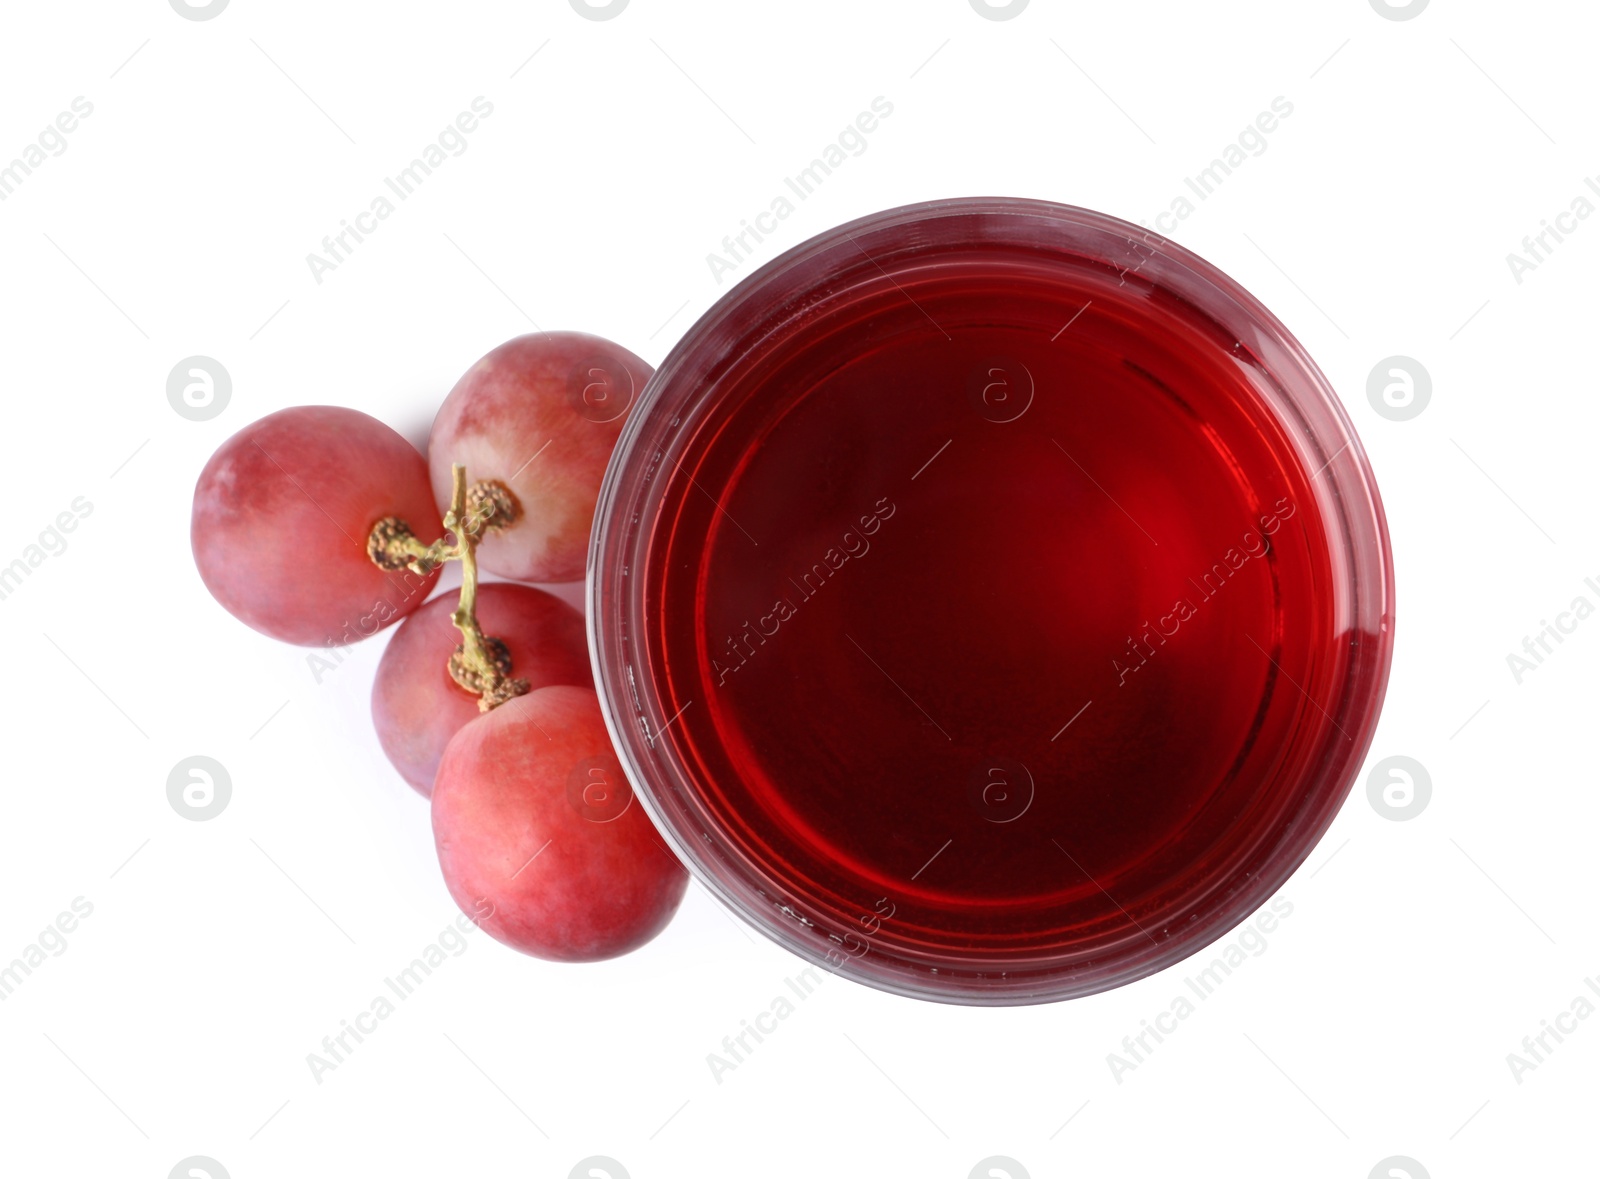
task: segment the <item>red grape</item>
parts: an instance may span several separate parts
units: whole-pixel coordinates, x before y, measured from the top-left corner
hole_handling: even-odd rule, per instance
[[[631,352],[599,337],[569,331],[524,335],[495,348],[460,379],[442,405],[429,436],[429,463],[434,495],[442,513],[451,498],[451,465],[464,464],[470,481],[496,480],[511,489],[522,509],[520,518],[502,530],[485,532],[478,555],[484,569],[519,581],[568,582],[583,578],[591,526],[600,484],[627,412],[654,370]]]
[[[281,410],[249,425],[224,442],[202,470],[195,492],[191,525],[192,550],[202,579],[215,598],[235,617],[269,636],[300,645],[343,645],[376,632],[414,610],[425,600],[436,576],[378,569],[367,555],[367,539],[373,525],[385,516],[400,516],[426,541],[443,531],[428,485],[426,462],[411,444],[379,420],[347,407],[304,406]]]
[[[529,955],[557,961],[596,961],[629,952],[655,937],[676,910],[686,889],[688,877],[632,794],[617,759],[592,689],[553,685],[515,698],[464,726],[451,741],[440,765],[432,800],[432,820],[441,867],[450,893],[464,912],[475,915],[492,905],[492,914],[478,923],[495,938]]]
[[[402,623],[390,639],[376,673],[372,695],[372,716],[382,748],[401,775],[424,796],[430,795],[443,750],[457,730],[480,715],[477,696],[458,685],[447,672],[448,659],[461,643],[461,632],[451,623],[458,596],[453,592],[430,601]],[[504,641],[512,660],[512,674],[536,689],[555,684],[592,686],[583,615],[544,591],[510,582],[479,585],[475,613],[485,635]]]

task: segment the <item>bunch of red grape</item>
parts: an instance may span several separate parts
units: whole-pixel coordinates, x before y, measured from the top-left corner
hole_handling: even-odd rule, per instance
[[[479,360],[446,397],[429,434],[427,459],[385,424],[355,410],[314,405],[281,410],[244,428],[223,444],[204,467],[195,491],[191,535],[196,565],[209,591],[235,617],[271,637],[305,646],[342,646],[401,620],[381,660],[372,694],[373,718],[382,747],[402,777],[431,801],[433,829],[444,879],[455,901],[496,939],[537,957],[574,962],[610,958],[643,945],[665,926],[683,898],[688,876],[633,798],[605,726],[592,678],[582,615],[555,597],[523,583],[581,580],[600,482],[628,409],[652,371],[640,358],[608,341],[578,333],[542,333],[513,339]],[[462,562],[462,593],[427,600],[443,561]],[[511,581],[478,584],[478,566]]]

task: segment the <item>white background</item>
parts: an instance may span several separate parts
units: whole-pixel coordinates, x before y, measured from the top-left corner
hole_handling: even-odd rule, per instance
[[[1382,19],[1367,2],[1094,5],[1036,0],[1012,20],[982,19],[965,0],[694,5],[636,0],[612,21],[582,19],[565,0],[440,5],[236,0],[213,20],[182,19],[166,1],[8,4],[0,34],[0,163],[83,95],[94,111],[0,206],[5,565],[80,495],[94,510],[0,607],[7,684],[5,822],[0,831],[0,964],[19,954],[78,896],[94,910],[0,1005],[0,1173],[163,1178],[186,1155],[217,1159],[231,1176],[566,1175],[582,1157],[605,1154],[636,1179],[664,1176],[966,1175],[986,1155],[1015,1159],[1014,1175],[1368,1176],[1380,1158],[1409,1155],[1435,1177],[1591,1173],[1600,1018],[1590,1019],[1518,1083],[1505,1058],[1600,976],[1594,909],[1596,621],[1587,621],[1519,685],[1505,657],[1600,577],[1594,521],[1596,217],[1517,283],[1505,259],[1599,172],[1591,6],[1436,2],[1412,21]],[[1105,995],[1036,1009],[972,1010],[902,1001],[832,977],[719,1085],[705,1057],[776,997],[801,964],[736,923],[695,886],[665,935],[632,957],[584,968],[527,960],[478,934],[320,1085],[305,1060],[455,917],[434,862],[426,805],[386,766],[367,719],[379,638],[316,682],[304,651],[268,641],[226,616],[200,585],[188,552],[189,495],[205,457],[243,424],[290,403],[342,403],[382,417],[420,443],[442,394],[480,353],[535,324],[611,336],[654,363],[722,292],[705,259],[879,95],[894,112],[758,252],[758,263],[843,220],[921,198],[992,193],[1054,199],[1148,222],[1280,94],[1294,114],[1171,235],[1242,281],[1290,325],[1338,387],[1368,450],[1387,504],[1398,573],[1398,637],[1387,705],[1369,761],[1404,753],[1428,767],[1434,796],[1419,818],[1388,821],[1366,799],[1366,768],[1328,836],[1281,894],[1295,907],[1267,944],[1138,1068],[1115,1080],[1105,1057],[1182,992],[1195,961]],[[319,285],[305,259],[479,95],[495,110],[425,186]],[[1390,354],[1414,356],[1433,375],[1433,401],[1412,421],[1386,421],[1366,401],[1368,372]],[[217,358],[233,378],[232,402],[214,421],[186,421],[167,404],[167,373],[193,353]],[[234,797],[216,820],[188,822],[167,803],[167,773],[192,753],[226,765]]]

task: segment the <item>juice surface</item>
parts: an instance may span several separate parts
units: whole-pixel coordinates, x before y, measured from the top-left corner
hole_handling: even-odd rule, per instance
[[[1025,953],[1126,924],[1135,937],[1256,833],[1299,768],[1282,755],[1286,735],[1338,671],[1353,636],[1336,633],[1327,552],[1313,479],[1249,386],[1263,377],[1246,347],[1110,273],[1048,274],[1020,258],[977,256],[883,286],[826,316],[736,375],[677,470],[652,543],[646,584],[661,623],[654,657],[678,742],[697,765],[706,799],[749,857],[775,871],[806,903],[841,914],[894,913],[884,935],[926,945]]]

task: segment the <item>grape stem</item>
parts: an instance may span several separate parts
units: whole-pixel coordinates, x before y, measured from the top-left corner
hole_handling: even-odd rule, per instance
[[[513,678],[510,654],[504,642],[484,635],[475,613],[479,577],[475,550],[484,532],[510,525],[520,514],[520,506],[505,485],[487,480],[468,489],[465,465],[452,464],[452,500],[442,522],[446,534],[428,545],[420,541],[402,519],[388,516],[375,524],[368,538],[368,555],[380,568],[395,570],[404,567],[424,576],[448,560],[459,560],[463,566],[459,601],[451,619],[463,638],[448,663],[448,672],[460,686],[479,697],[479,709],[486,712],[530,690],[527,680]]]

